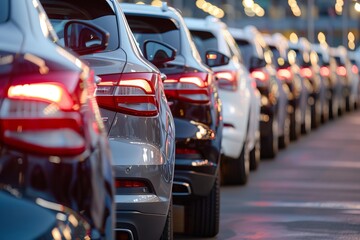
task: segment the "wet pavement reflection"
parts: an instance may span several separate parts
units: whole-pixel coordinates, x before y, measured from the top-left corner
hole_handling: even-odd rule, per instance
[[[360,239],[360,111],[345,115],[339,119],[329,122],[293,143],[286,149],[281,152],[275,160],[262,161],[259,169],[251,174],[249,182],[246,186],[221,186],[221,208],[220,231],[217,237],[211,239],[232,240],[285,240],[289,239],[320,240],[338,239],[345,240]],[[189,237],[176,235],[175,239],[196,239]]]

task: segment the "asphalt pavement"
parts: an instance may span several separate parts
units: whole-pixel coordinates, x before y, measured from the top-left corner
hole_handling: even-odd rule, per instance
[[[288,148],[280,152],[276,159],[263,161],[256,172],[252,172],[248,184],[244,186],[221,186],[221,199],[220,232],[214,239],[229,240],[329,240],[337,239],[344,240],[360,239],[360,110],[329,122],[309,134],[301,137],[298,141],[291,143]],[[177,235],[175,239],[201,239]]]

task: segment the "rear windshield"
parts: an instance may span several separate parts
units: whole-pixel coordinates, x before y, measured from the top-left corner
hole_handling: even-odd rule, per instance
[[[334,57],[338,66],[344,66],[344,64],[342,62],[340,57],[338,56],[336,56]]]
[[[218,47],[218,42],[216,38],[211,32],[203,31],[196,31],[192,30],[191,32],[193,40],[199,52],[201,57],[202,57],[203,61],[205,61],[206,51],[211,50],[219,50]]]
[[[153,40],[165,43],[171,46],[176,49],[179,54],[180,50],[180,33],[177,22],[175,20],[167,18],[163,18],[125,14],[129,25],[137,42],[138,42],[140,48],[143,50],[143,45],[146,40]]]
[[[249,42],[245,40],[239,39],[237,39],[235,40],[238,46],[239,47],[242,54],[243,59],[246,66],[249,67],[250,65],[250,60],[252,55],[253,57],[255,51],[255,47]]]
[[[3,23],[7,21],[9,17],[9,1],[11,0],[1,0],[0,3],[0,23]]]
[[[109,43],[106,50],[113,50],[119,48],[118,30],[116,16],[112,8],[107,1],[93,1],[79,0],[75,1],[71,0],[40,0],[60,40],[59,43],[63,45],[64,28],[65,24],[68,20],[81,20],[90,23],[99,27],[107,31],[110,35]]]
[[[279,50],[274,46],[269,46],[270,49],[273,54],[273,62],[276,66],[280,66],[279,65],[278,59],[282,57],[280,54]]]

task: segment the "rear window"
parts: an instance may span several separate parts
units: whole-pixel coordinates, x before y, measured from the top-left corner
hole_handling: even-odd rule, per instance
[[[166,43],[174,48],[180,53],[180,33],[177,22],[173,19],[163,18],[144,16],[125,14],[129,25],[137,42],[138,42],[140,48],[143,50],[143,45],[146,40],[153,40]]]
[[[192,30],[191,32],[193,40],[203,60],[204,61],[205,61],[206,51],[211,50],[218,50],[218,42],[216,38],[211,32],[203,31],[194,31]]]
[[[59,38],[59,43],[63,45],[64,29],[65,23],[69,20],[81,20],[102,28],[110,34],[109,43],[106,50],[114,50],[119,47],[119,43],[117,21],[116,16],[112,8],[107,1],[93,1],[79,0],[75,1],[71,0],[40,0],[49,18],[51,23]]]
[[[7,21],[9,17],[9,1],[11,0],[1,0],[0,3],[0,23],[3,23]]]
[[[242,54],[242,56],[244,60],[245,65],[248,67],[250,66],[250,59],[252,55],[253,57],[255,51],[254,46],[249,42],[245,40],[239,39],[237,39],[235,40],[238,46],[239,47]]]

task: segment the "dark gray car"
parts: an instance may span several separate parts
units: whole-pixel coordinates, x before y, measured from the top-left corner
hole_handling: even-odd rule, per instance
[[[96,74],[101,80],[97,87],[96,95],[102,117],[106,127],[113,157],[113,169],[115,174],[116,194],[115,199],[117,212],[116,237],[123,239],[167,239],[172,237],[171,216],[172,204],[172,186],[173,182],[175,146],[174,139],[175,132],[172,114],[168,106],[164,91],[163,84],[159,70],[146,60],[143,56],[137,45],[120,8],[116,1],[90,0],[42,0],[45,10],[59,35],[66,34],[63,27],[70,32],[83,32],[74,25],[73,29],[68,30],[69,19],[94,24],[108,32],[110,37],[108,46],[94,54],[81,55],[81,59],[87,62],[94,69]],[[88,37],[84,44],[96,44],[96,34],[88,33],[83,36]],[[64,37],[65,43],[72,40]]]

